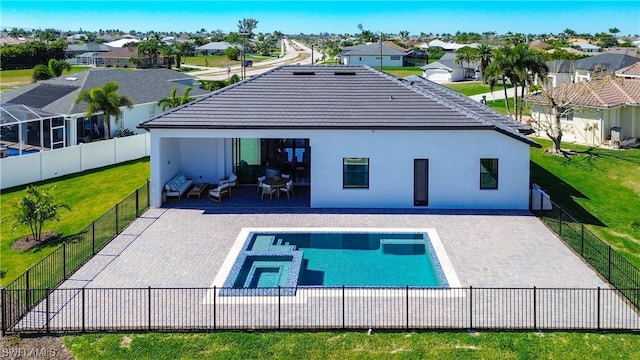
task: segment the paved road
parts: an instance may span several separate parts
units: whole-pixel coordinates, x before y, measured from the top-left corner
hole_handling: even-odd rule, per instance
[[[284,56],[278,58],[255,63],[252,67],[246,68],[246,76],[248,77],[262,73],[282,65],[289,64],[311,64],[311,50],[301,43],[288,39],[284,39],[281,46]],[[201,80],[225,80],[231,75],[236,74],[242,77],[241,72],[242,70],[241,65],[230,66],[230,74],[227,73],[227,68],[210,68],[198,66],[189,66],[203,69],[189,74],[195,76]],[[322,52],[314,51],[313,57],[317,59],[322,58]]]

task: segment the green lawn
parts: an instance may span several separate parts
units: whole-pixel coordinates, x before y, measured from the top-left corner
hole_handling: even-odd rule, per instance
[[[384,332],[368,335],[363,332],[222,332],[199,334],[163,333],[121,334],[93,334],[63,337],[63,342],[76,359],[226,359],[426,359],[616,359],[640,360],[640,336],[632,334],[544,333],[522,332],[518,333],[416,332]]]
[[[471,81],[467,82],[463,82],[449,83],[442,84],[449,88],[457,91],[465,95],[470,96],[485,93],[491,92],[490,86],[476,81]],[[493,90],[494,92],[503,91],[504,87],[501,85],[496,85]]]
[[[393,75],[400,78],[409,77],[407,76],[416,75],[420,76],[423,74],[423,70],[419,67],[383,67],[383,71]]]
[[[33,69],[22,69],[20,70],[4,70],[0,71],[0,91],[3,91],[19,87],[30,84],[32,81]],[[63,76],[72,74],[87,70],[89,67],[79,66],[72,66],[71,70],[63,72]]]
[[[240,61],[236,61],[230,60],[224,55],[199,55],[197,56],[191,56],[183,58],[184,66],[195,65],[199,66],[218,67],[226,67],[227,65],[232,66],[240,64]],[[263,56],[256,54],[247,54],[246,57],[247,60],[251,60],[255,63],[276,58],[278,55],[269,57]]]
[[[486,105],[491,108],[503,114],[507,115],[506,104],[504,99],[500,99],[502,100],[487,100],[487,101]],[[513,114],[514,110],[514,100],[513,98],[509,98],[508,100],[511,113]]]
[[[620,150],[609,150],[569,144],[564,144],[563,148],[575,150],[578,154],[566,158],[548,154],[543,151],[551,146],[551,141],[546,139],[536,139],[544,148],[531,150],[531,161],[532,179],[550,194],[552,201],[557,203],[580,221],[586,224],[589,229],[604,240],[636,266],[640,268],[640,200],[640,149]]]
[[[55,186],[56,192],[56,200],[68,204],[72,210],[60,212],[60,222],[50,222],[45,225],[44,231],[59,231],[65,238],[82,230],[146,182],[150,175],[149,170],[149,158],[126,163],[67,176],[44,182],[43,186]],[[18,201],[25,193],[25,187],[17,187],[1,191],[0,197],[0,212],[2,220],[0,226],[0,251],[1,255],[0,272],[1,276],[0,283],[6,285],[54,250],[60,243],[24,252],[19,252],[12,249],[11,244],[16,240],[31,233],[27,226],[16,226],[14,219],[14,209]]]

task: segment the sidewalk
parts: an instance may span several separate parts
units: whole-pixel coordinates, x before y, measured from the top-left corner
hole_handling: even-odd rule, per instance
[[[505,91],[503,89],[495,90],[493,92],[489,92],[470,96],[468,97],[477,101],[481,101],[483,98],[483,96],[485,96],[487,101],[488,100],[494,100],[505,99],[504,92]],[[507,96],[510,97],[514,97],[514,88],[508,88],[507,91]]]

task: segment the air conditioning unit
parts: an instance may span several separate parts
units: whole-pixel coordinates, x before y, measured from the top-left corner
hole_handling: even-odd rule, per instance
[[[620,127],[612,127],[611,130],[611,141],[614,142],[618,142],[618,143],[623,139],[622,132],[622,128]]]

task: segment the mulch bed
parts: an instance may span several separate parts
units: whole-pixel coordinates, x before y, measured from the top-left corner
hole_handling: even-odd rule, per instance
[[[45,245],[60,238],[61,234],[57,232],[53,232],[42,232],[40,241],[34,241],[33,235],[26,236],[15,241],[11,246],[13,250],[20,251],[26,251],[31,249],[40,247]]]

